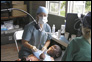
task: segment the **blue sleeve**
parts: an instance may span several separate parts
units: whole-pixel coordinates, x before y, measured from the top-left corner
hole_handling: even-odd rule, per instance
[[[51,28],[48,24],[47,26],[48,32],[52,33],[51,32]],[[48,34],[47,40],[50,40],[51,38],[51,34]]]
[[[22,38],[23,40],[30,41],[30,40],[32,36],[32,26],[28,25],[26,25],[24,29],[23,35]]]

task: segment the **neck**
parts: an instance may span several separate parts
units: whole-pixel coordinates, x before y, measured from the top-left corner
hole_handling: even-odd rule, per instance
[[[43,24],[39,24],[40,28],[42,29],[43,28]]]
[[[91,37],[87,36],[83,36],[89,43],[90,45],[91,43]]]
[[[90,45],[91,43],[91,38],[87,39]]]
[[[41,29],[43,26],[43,24],[40,24]]]

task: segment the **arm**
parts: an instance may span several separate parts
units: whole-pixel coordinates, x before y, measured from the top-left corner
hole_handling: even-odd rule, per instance
[[[26,59],[26,61],[39,61],[38,57],[37,59],[33,54],[30,54]],[[17,59],[16,61],[23,61],[21,59]]]
[[[42,51],[46,50],[47,48],[50,44],[50,40],[47,40],[43,48],[42,47]]]
[[[30,44],[29,43],[30,40],[32,36],[33,29],[33,25],[28,24],[28,25],[25,26],[22,38],[22,44],[26,47],[30,49],[36,49],[36,47]]]
[[[39,59],[35,56],[32,54],[28,56],[27,59],[28,60],[35,61],[39,61]]]
[[[36,61],[40,61],[37,57],[32,54],[28,56],[27,59],[27,60]],[[53,57],[49,57],[51,58],[51,61],[55,61]]]
[[[53,57],[50,57],[52,61],[55,61]]]
[[[26,47],[35,51],[37,51],[37,48],[34,46],[28,43],[28,41],[24,40],[22,40],[22,44]]]
[[[47,40],[44,46],[45,47],[47,48],[50,44],[50,40]]]
[[[51,35],[49,34],[48,33],[48,37],[46,42],[43,48],[42,49],[42,50],[47,49],[47,48],[50,44]],[[51,32],[51,29],[49,25],[47,23],[47,31],[50,32]]]

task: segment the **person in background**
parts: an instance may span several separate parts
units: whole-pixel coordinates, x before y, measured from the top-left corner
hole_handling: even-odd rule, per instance
[[[51,29],[48,23],[47,24],[48,20],[47,18],[48,16],[48,12],[47,8],[43,7],[44,6],[39,6],[38,10],[37,8],[37,12],[36,15],[37,13],[36,20],[37,22],[40,27],[40,30],[37,30],[35,26],[35,22],[33,22],[35,21],[31,22],[25,26],[22,38],[22,44],[21,48],[19,52],[19,58],[27,57],[28,56],[34,52],[32,51],[37,51],[37,49],[44,51],[46,50],[50,43],[51,35],[49,34],[44,33],[47,32],[51,32]]]
[[[87,12],[89,13],[85,15],[82,20],[82,34],[84,34],[80,37],[77,37],[71,41],[67,48],[66,49],[66,50],[62,59],[62,61],[91,61],[91,12]]]
[[[49,47],[47,51],[45,52],[47,53],[39,53],[41,52],[36,53],[37,56],[38,54],[39,58],[34,55],[35,54],[30,54],[27,58],[24,58],[26,62],[27,61],[40,61],[40,57],[42,59],[43,57],[44,62],[46,59],[47,62],[47,60],[50,61],[54,61],[54,59],[60,57],[62,54],[62,50],[59,45],[51,45],[53,46]],[[18,59],[15,61],[23,61],[23,59]],[[46,58],[46,56],[47,56],[47,57]],[[44,60],[44,59],[45,59],[45,60]]]

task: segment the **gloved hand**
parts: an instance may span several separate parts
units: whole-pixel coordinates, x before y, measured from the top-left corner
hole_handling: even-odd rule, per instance
[[[39,50],[35,47],[37,46],[33,46],[32,51],[36,52],[37,51]]]
[[[47,49],[48,48],[44,46],[42,49],[42,50],[44,53]]]

